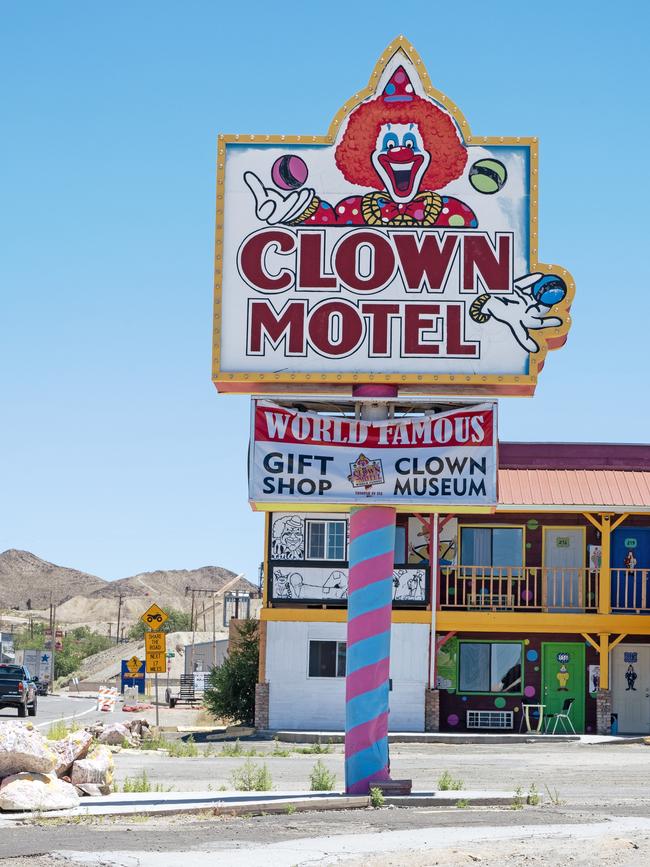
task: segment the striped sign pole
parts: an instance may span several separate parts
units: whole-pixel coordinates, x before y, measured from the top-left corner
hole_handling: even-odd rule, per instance
[[[350,515],[346,690],[345,772],[347,794],[367,793],[371,784],[389,779],[388,736],[390,640],[395,531],[395,508],[369,506],[352,509]]]

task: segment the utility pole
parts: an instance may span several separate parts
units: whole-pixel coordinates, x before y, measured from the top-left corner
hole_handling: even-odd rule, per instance
[[[116,644],[119,644],[120,640],[120,633],[121,611],[123,595],[122,597],[121,593],[118,597],[118,608],[117,617],[116,640]]]

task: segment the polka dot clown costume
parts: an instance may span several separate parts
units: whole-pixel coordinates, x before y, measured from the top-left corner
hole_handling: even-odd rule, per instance
[[[276,219],[268,221],[291,225],[324,226],[330,225],[415,226],[474,228],[479,224],[473,210],[458,199],[435,192],[462,174],[467,162],[467,152],[450,117],[431,102],[417,95],[403,66],[398,66],[380,96],[359,106],[350,116],[348,124],[335,152],[336,165],[347,181],[358,186],[370,186],[376,189],[363,195],[348,196],[334,205],[322,199],[312,190],[304,190],[285,200],[292,207],[275,208]],[[264,189],[257,178],[248,172],[246,180],[255,195],[258,206],[258,215],[264,219],[259,192]]]

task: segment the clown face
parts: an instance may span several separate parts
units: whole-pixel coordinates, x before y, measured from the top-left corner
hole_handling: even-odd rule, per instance
[[[371,158],[376,171],[393,200],[399,202],[408,202],[417,194],[423,176],[431,160],[431,154],[424,149],[423,141],[417,123],[403,124],[387,124],[381,126],[374,151]]]

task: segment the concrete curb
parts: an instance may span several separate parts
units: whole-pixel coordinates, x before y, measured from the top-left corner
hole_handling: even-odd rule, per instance
[[[580,735],[552,735],[527,733],[506,735],[500,734],[463,734],[394,732],[388,735],[389,743],[396,744],[404,743],[423,744],[484,744],[545,743],[580,742]],[[344,744],[344,734],[339,732],[296,731],[280,730],[276,731],[267,730],[256,732],[259,738],[277,738],[280,742],[293,743],[305,743]]]
[[[39,818],[68,818],[102,816],[203,814],[235,816],[335,810],[364,809],[370,806],[370,796],[348,796],[340,792],[298,792],[260,793],[256,795],[237,793],[192,792],[188,793],[158,793],[154,796],[143,794],[114,794],[99,798],[84,798],[80,807],[71,810],[47,811],[39,814]],[[387,796],[385,806],[402,807],[456,808],[460,803],[463,807],[474,806],[511,806],[516,796],[515,792],[477,791],[415,792],[407,796]],[[33,813],[0,813],[0,826],[3,820],[14,822],[33,821]]]

